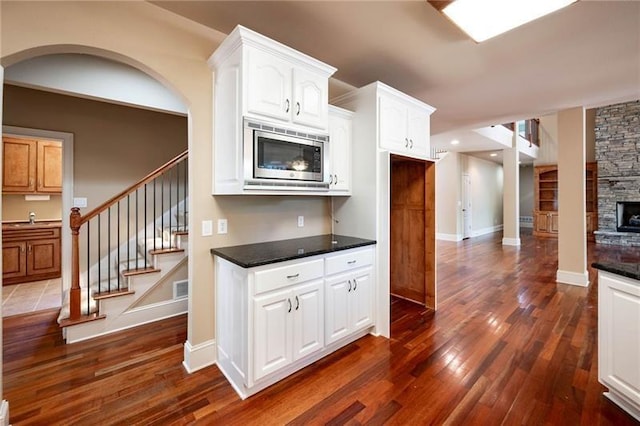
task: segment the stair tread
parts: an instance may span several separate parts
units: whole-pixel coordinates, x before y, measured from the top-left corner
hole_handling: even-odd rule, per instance
[[[151,267],[147,267],[143,268],[126,269],[122,271],[122,275],[125,276],[135,275],[148,273],[159,272],[160,272],[160,269],[155,268]]]
[[[184,249],[175,247],[170,247],[172,248],[168,248],[151,250],[148,252],[153,255],[168,253],[182,252],[186,251]]]
[[[96,320],[105,319],[107,315],[101,315],[97,313],[92,314],[79,316],[81,317],[77,319],[73,319],[68,318],[60,321],[59,326],[62,328],[75,325],[84,323]]]
[[[98,300],[100,300],[114,297],[123,296],[136,293],[135,292],[135,291],[124,288],[126,289],[108,291],[99,293],[96,293],[92,295],[93,299]]]

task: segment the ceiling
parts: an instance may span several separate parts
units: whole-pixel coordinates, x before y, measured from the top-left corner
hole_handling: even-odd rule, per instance
[[[640,1],[579,1],[567,8],[479,44],[470,39],[426,1],[151,1],[158,6],[225,33],[229,33],[238,23],[339,68],[334,78],[356,87],[380,80],[437,108],[432,118],[432,134],[461,129],[469,129],[544,115],[575,106],[595,107],[640,98]]]

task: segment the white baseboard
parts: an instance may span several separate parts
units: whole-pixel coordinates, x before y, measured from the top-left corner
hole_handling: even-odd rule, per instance
[[[586,271],[583,273],[570,272],[570,271],[557,270],[556,281],[558,283],[587,287],[589,284],[588,272]]]
[[[461,241],[464,237],[460,234],[452,234],[436,233],[436,239],[439,240],[457,242]]]
[[[500,225],[496,225],[491,227],[483,228],[476,230],[472,231],[472,237],[477,237],[483,235],[489,234],[503,230],[503,226],[501,223]]]
[[[521,239],[519,238],[503,238],[502,241],[502,245],[513,246],[520,246],[521,244]]]
[[[2,400],[1,404],[0,405],[0,426],[8,426],[10,425],[9,420],[9,402],[6,400]]]
[[[213,339],[193,346],[187,339],[184,345],[184,358],[183,365],[188,373],[192,373],[201,369],[207,367],[216,363],[216,346],[215,339]]]

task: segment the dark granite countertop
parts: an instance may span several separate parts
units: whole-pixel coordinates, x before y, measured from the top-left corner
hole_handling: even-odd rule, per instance
[[[632,263],[604,262],[602,263],[596,262],[592,264],[594,268],[612,273],[636,280],[640,280],[640,263]]]
[[[377,241],[339,235],[327,235],[260,243],[217,248],[212,248],[211,253],[242,267],[247,268],[328,253],[359,247],[376,244]]]

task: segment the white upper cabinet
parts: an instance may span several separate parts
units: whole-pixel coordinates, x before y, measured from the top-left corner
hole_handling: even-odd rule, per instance
[[[433,110],[416,104],[415,100],[405,95],[400,97],[382,92],[379,97],[380,118],[379,116],[379,129],[380,147],[389,151],[409,156],[428,157],[430,145],[430,116]]]
[[[311,57],[241,26],[237,26],[221,44],[209,59],[209,63],[216,74],[223,73],[230,68],[238,68],[240,81],[232,82],[215,78],[215,115],[219,109],[237,107],[233,112],[238,116],[234,123],[221,123],[216,120],[216,127],[234,125],[240,130],[243,116],[261,120],[265,120],[303,131],[307,128],[318,130],[328,130],[328,79],[336,69]],[[234,96],[239,99],[219,99],[218,94],[222,84],[232,84],[235,89]]]
[[[396,154],[423,159],[430,159],[430,116],[435,111],[433,107],[380,82],[375,82],[333,100],[333,104],[355,111],[354,126],[358,126],[358,130],[354,132],[354,138],[362,137],[370,140],[374,133],[377,141],[378,148]]]

